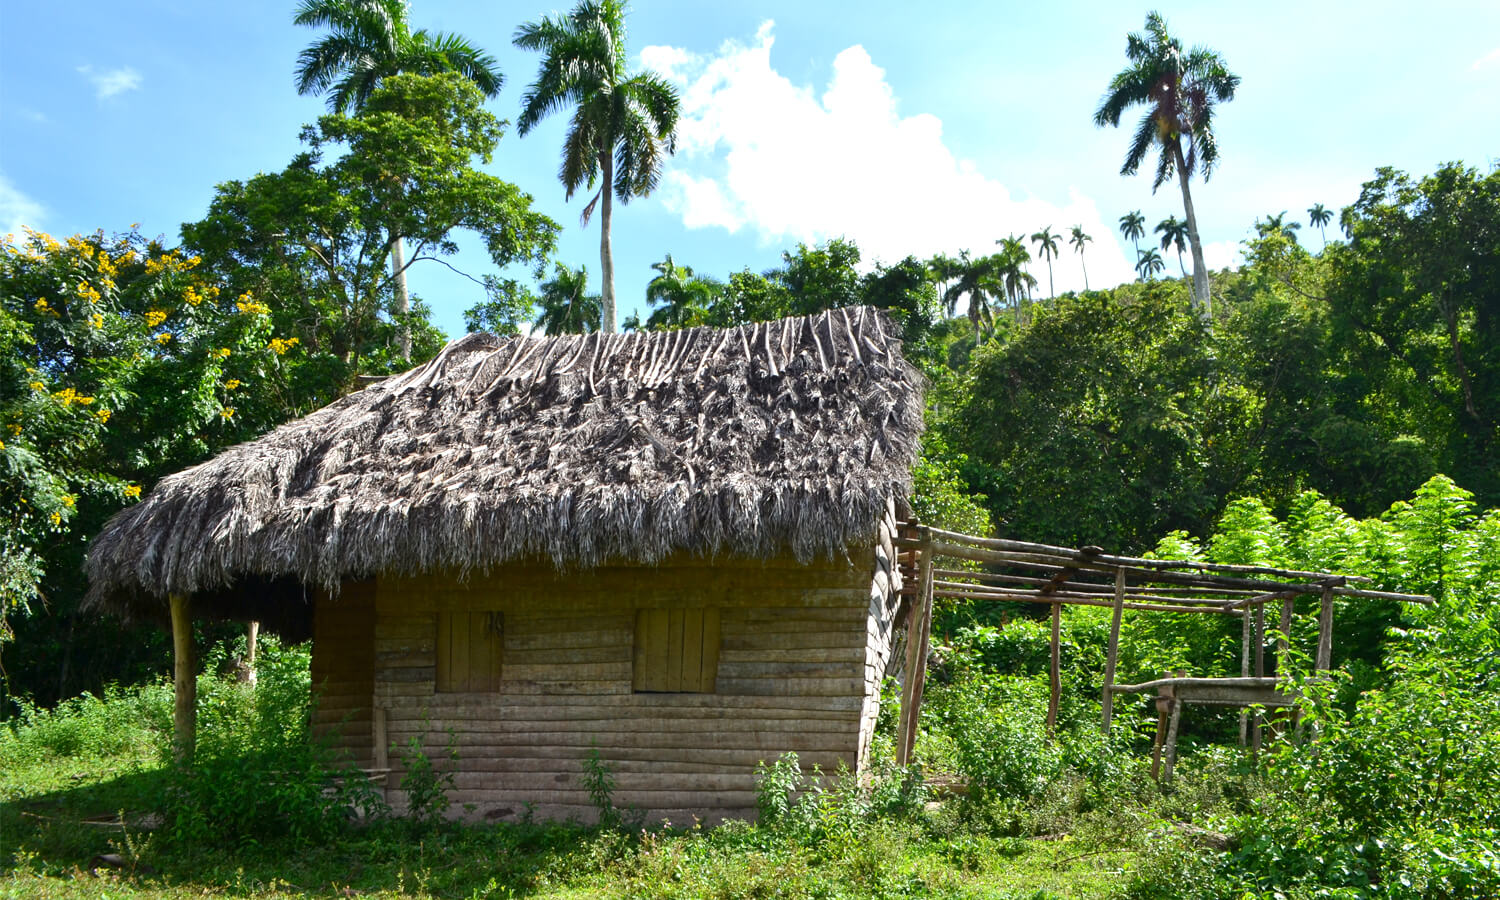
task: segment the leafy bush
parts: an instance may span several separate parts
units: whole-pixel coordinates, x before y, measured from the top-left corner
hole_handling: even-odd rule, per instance
[[[69,699],[50,710],[40,708],[24,700],[16,700],[22,711],[18,717],[0,726],[0,766],[7,767],[64,758],[107,758],[155,743],[158,736],[170,730],[172,696],[170,687],[161,683],[132,689],[109,686],[102,697],[87,693]]]

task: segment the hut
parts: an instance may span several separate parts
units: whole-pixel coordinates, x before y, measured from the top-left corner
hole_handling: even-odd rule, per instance
[[[92,607],[130,617],[172,617],[182,665],[192,619],[231,618],[311,639],[316,721],[359,766],[392,772],[388,794],[399,810],[400,757],[389,750],[420,736],[431,754],[455,738],[455,808],[468,804],[475,819],[590,817],[591,809],[580,775],[591,751],[613,772],[616,803],[677,821],[753,815],[755,765],[789,751],[826,770],[865,767],[901,596],[892,538],[905,509],[922,427],[922,377],[903,359],[897,327],[879,310],[852,308],[728,329],[533,338],[468,335],[406,374],[387,379],[159,483],[141,503],[119,513],[93,542],[88,561]],[[179,668],[179,721],[191,735],[191,669]]]

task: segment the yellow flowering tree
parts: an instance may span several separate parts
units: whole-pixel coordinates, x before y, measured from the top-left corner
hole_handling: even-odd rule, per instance
[[[281,397],[288,392],[287,351],[297,345],[297,337],[276,333],[266,307],[247,294],[233,295],[205,274],[200,259],[131,231],[109,237],[101,232],[58,240],[38,231],[0,238],[0,645],[11,640],[18,624],[45,631],[68,619],[82,590],[79,565],[86,541],[110,514],[135,500],[160,475],[196,462],[222,446],[253,436],[287,418]],[[26,652],[43,653],[56,643],[38,639]],[[25,619],[45,597],[48,616]]]

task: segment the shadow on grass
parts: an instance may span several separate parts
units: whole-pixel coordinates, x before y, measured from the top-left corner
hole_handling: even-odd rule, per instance
[[[84,878],[97,856],[113,853],[126,867],[112,873],[144,891],[219,893],[295,892],[311,897],[346,897],[359,893],[410,892],[440,896],[526,896],[559,887],[614,860],[633,843],[627,836],[566,824],[464,826],[451,823],[422,827],[404,820],[387,820],[350,827],[332,841],[308,847],[271,835],[232,847],[185,846],[171,841],[161,814],[172,779],[171,770],[157,768],[128,772],[82,784],[84,776],[67,776],[81,783],[0,802],[0,872],[9,870],[47,877]]]

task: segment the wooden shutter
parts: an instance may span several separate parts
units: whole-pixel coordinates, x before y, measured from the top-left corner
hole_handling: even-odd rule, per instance
[[[637,612],[634,644],[633,689],[639,692],[689,692],[714,693],[720,641],[720,618],[718,609],[697,608],[693,609],[641,609]]]
[[[503,614],[499,612],[439,612],[436,645],[436,691],[441,692],[498,692],[500,688],[503,644]]]

